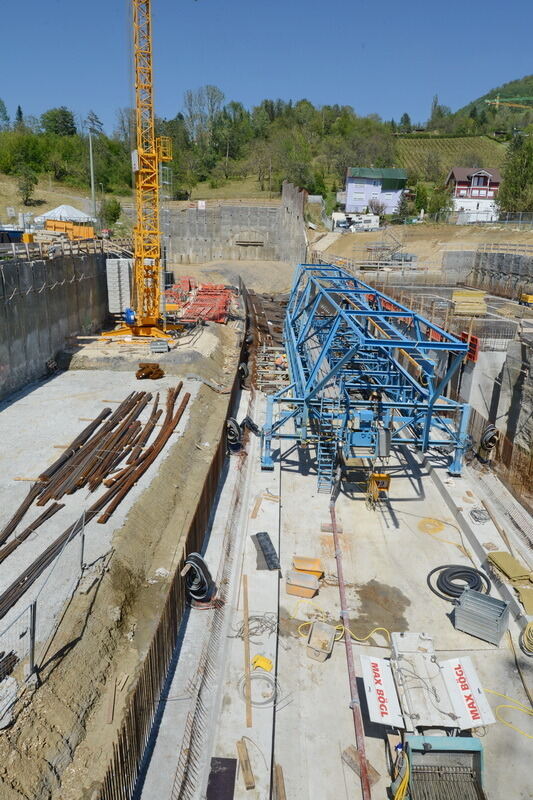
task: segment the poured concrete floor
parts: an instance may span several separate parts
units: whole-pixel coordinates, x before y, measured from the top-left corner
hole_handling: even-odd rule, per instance
[[[65,447],[107,406],[114,410],[131,391],[159,392],[164,407],[166,389],[177,384],[177,378],[169,376],[156,381],[135,379],[135,375],[106,370],[65,371],[49,380],[30,386],[0,406],[0,439],[2,446],[0,457],[0,530],[4,527],[26,495],[37,476],[59,457]],[[59,566],[51,565],[0,622],[0,633],[40,593],[37,622],[37,643],[45,641],[55,618],[79,577],[80,571],[80,540],[77,536],[60,557]],[[0,593],[101,495],[102,486],[93,494],[85,487],[71,495],[65,495],[61,501],[66,506],[33,533],[0,565]],[[198,381],[185,381],[180,397],[187,391],[191,393],[191,398],[175,432],[157,460],[129,493],[106,524],[99,524],[95,519],[86,526],[83,560],[87,564],[92,564],[109,550],[114,532],[122,526],[129,511],[163,465],[170,449],[187,425],[190,410],[200,385]],[[44,511],[33,505],[16,530],[21,530]],[[150,416],[151,402],[138,417],[144,424]]]
[[[242,477],[230,472],[214,522],[213,532],[228,512],[229,499],[240,479],[241,508],[234,521],[237,552],[242,551],[242,560],[233,574],[225,633],[210,688],[202,697],[210,708],[204,720],[203,745],[192,758],[198,775],[192,797],[204,797],[211,757],[236,758],[236,741],[245,737],[256,786],[248,791],[238,770],[234,798],[269,798],[272,762],[282,766],[287,797],[302,800],[361,797],[360,781],[341,759],[341,751],[355,742],[344,644],[336,644],[331,658],[321,664],[306,657],[306,640],[297,630],[303,621],[324,616],[337,625],[340,610],[332,534],[321,531],[321,523],[329,523],[328,495],[316,493],[316,476],[295,448],[287,448],[272,473],[260,471],[257,440],[251,439]],[[479,564],[479,545],[467,536],[451,508],[464,497],[463,512],[479,502],[476,484],[466,479],[449,479],[443,467],[438,468],[440,486],[413,454],[392,456],[389,467],[393,475],[389,501],[374,511],[368,509],[358,486],[349,484],[337,499],[337,510],[352,631],[363,640],[376,626],[393,631],[427,632],[433,636],[439,659],[468,653],[484,687],[509,695],[527,705],[526,694],[505,636],[499,648],[454,629],[449,617],[452,606],[430,592],[425,581],[429,570],[440,564]],[[180,702],[193,711],[194,694],[184,691],[186,680],[198,667],[199,615],[209,612],[192,612],[183,634],[176,681],[162,712],[162,722],[140,797],[169,796],[184,741],[185,712],[176,717]],[[476,732],[482,737],[485,755],[485,788],[488,800],[532,800],[529,766],[531,741],[498,722]],[[273,661],[272,675],[277,679],[277,701],[273,705],[268,678],[252,682],[252,727],[247,727],[243,693],[244,649],[240,631],[243,619],[243,574],[248,580],[251,658],[262,654]],[[295,554],[322,558],[326,580],[311,604],[286,593],[285,576]],[[384,729],[370,722],[363,702],[367,756],[380,775],[372,796],[385,799],[390,782],[385,756]],[[281,573],[265,569],[252,535],[267,530],[280,557]],[[353,644],[357,674],[361,676],[358,654],[389,656],[387,636],[379,631],[367,641]],[[503,543],[491,521],[470,534],[503,549]],[[533,736],[533,725],[526,715],[507,710],[504,716]],[[208,562],[214,567],[220,559],[220,542],[214,534],[205,549]],[[531,660],[518,656],[525,680],[532,682]],[[260,625],[279,615],[279,636]],[[428,518],[442,523],[437,533],[424,533]],[[492,708],[505,700],[488,694]],[[516,643],[518,628],[511,620],[511,633]],[[456,499],[449,505],[443,492],[453,493]],[[262,423],[261,401],[254,419]]]

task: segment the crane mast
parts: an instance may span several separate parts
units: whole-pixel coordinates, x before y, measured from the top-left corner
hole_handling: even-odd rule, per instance
[[[132,158],[135,186],[136,221],[134,229],[132,307],[125,312],[125,324],[110,335],[126,332],[139,336],[166,337],[161,321],[160,305],[161,291],[161,234],[159,220],[159,163],[172,160],[170,137],[155,137],[153,91],[151,0],[132,0],[135,85],[135,128],[136,140]]]

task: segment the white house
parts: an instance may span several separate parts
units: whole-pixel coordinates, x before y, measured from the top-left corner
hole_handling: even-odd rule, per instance
[[[499,218],[495,201],[501,181],[499,169],[490,168],[486,169],[454,167],[450,172],[447,178],[446,185],[452,192],[454,211],[474,213],[482,219],[487,217],[486,221]]]
[[[396,211],[407,182],[407,174],[405,170],[398,168],[357,168],[348,168],[346,179],[346,212],[365,212],[373,199],[384,205],[384,214],[392,214]]]

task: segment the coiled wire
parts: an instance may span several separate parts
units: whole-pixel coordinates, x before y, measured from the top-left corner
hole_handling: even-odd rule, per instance
[[[212,598],[215,588],[215,583],[212,578],[208,567],[201,555],[197,553],[191,553],[187,558],[185,564],[190,567],[185,576],[185,584],[187,592],[190,598],[198,602],[209,602]]]

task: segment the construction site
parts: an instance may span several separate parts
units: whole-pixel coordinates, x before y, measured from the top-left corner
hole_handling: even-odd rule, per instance
[[[421,226],[411,233],[322,234],[306,226],[306,192],[286,181],[277,201],[161,206],[161,167],[172,158],[170,141],[155,135],[150,1],[132,0],[136,111],[135,226],[132,240],[68,239],[57,225],[38,241],[0,244],[0,438],[0,797],[4,800],[317,800],[324,798],[415,800],[532,800],[533,676],[533,243],[523,230],[453,236]],[[162,211],[168,232],[162,248]]]

